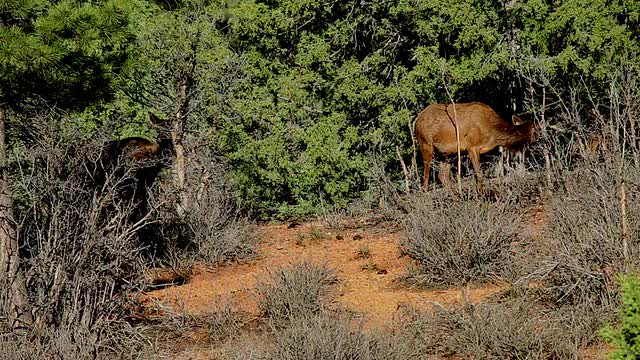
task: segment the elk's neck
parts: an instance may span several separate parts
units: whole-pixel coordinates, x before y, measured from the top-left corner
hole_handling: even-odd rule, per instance
[[[171,138],[168,138],[164,137],[166,138],[162,138],[158,141],[159,147],[159,149],[162,154],[167,155],[173,156],[175,150],[174,149],[173,142]]]

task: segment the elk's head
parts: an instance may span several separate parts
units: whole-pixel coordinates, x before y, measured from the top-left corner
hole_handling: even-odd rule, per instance
[[[156,139],[150,139],[142,137],[130,137],[109,142],[106,147],[106,154],[116,157],[123,156],[129,159],[134,160],[165,159],[170,158],[173,153],[173,143],[169,126],[169,121],[160,119],[154,114],[150,112],[149,117],[152,123],[152,127],[156,130],[157,134]]]
[[[156,142],[158,145],[159,156],[160,155],[164,157],[169,157],[173,156],[174,152],[174,140],[172,136],[172,132],[171,125],[170,121],[165,119],[161,119],[153,113],[149,111],[149,117],[151,121],[153,127],[157,133],[157,138]]]
[[[519,128],[522,128],[528,136],[529,137],[527,142],[530,143],[534,142],[536,138],[536,129],[534,124],[533,121],[524,121],[516,115],[512,115],[512,121],[513,125]]]

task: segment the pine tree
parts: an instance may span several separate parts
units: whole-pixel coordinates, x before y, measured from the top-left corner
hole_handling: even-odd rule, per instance
[[[26,104],[37,102],[51,103],[64,108],[80,108],[96,100],[108,97],[112,91],[111,85],[115,73],[126,58],[131,33],[128,27],[130,12],[137,3],[123,0],[88,1],[11,0],[0,3],[0,281],[10,293],[6,310],[14,327],[30,326],[32,322],[26,286],[20,267],[15,222],[12,215],[12,198],[8,180],[8,149],[7,126],[10,113],[23,111]]]

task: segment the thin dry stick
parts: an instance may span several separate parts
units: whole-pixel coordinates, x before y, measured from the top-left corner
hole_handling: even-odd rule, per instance
[[[544,158],[545,162],[546,182],[547,184],[546,189],[547,187],[547,192],[550,196],[551,192],[552,186],[552,176],[551,163],[549,151],[546,147],[543,150]]]
[[[622,235],[623,255],[624,260],[625,264],[625,272],[628,264],[629,255],[628,257],[628,246],[629,238],[628,225],[626,213],[626,197],[625,182],[623,178],[620,187],[620,199]]]
[[[454,126],[456,135],[457,151],[457,180],[458,190],[460,194],[462,193],[461,178],[461,147],[460,142],[459,129],[457,119],[456,105],[447,86],[445,79],[445,69],[443,63],[443,71],[442,73],[443,85],[446,91],[450,101],[452,103],[454,116],[453,117],[452,122]]]
[[[638,155],[638,145],[636,133],[636,121],[634,121],[632,110],[632,96],[628,93],[628,89],[626,94],[625,92],[625,107],[627,116],[627,120],[629,124],[630,128],[631,138],[631,143],[633,153],[634,165],[637,166],[640,162]]]
[[[398,159],[400,163],[401,164],[405,179],[405,184],[406,192],[409,193],[410,189],[410,183],[409,174],[406,166],[402,158],[399,147],[400,146],[396,145],[396,152]]]
[[[459,130],[457,119],[457,116],[455,102],[452,101],[454,112],[454,123],[456,135],[457,149],[457,179],[458,189],[459,193],[462,193],[461,178],[461,150]]]
[[[407,125],[408,125],[412,143],[412,148],[411,169],[413,172],[411,173],[412,179],[415,174],[415,179],[420,179],[420,174],[418,173],[417,160],[417,150],[415,132],[415,124],[417,120],[417,116],[413,117],[414,118],[408,117],[407,120]],[[409,107],[407,105],[407,101],[401,93],[402,102],[405,110],[409,110]]]
[[[544,125],[546,125],[545,120],[546,102],[546,87],[543,86],[542,91],[542,102],[541,119],[541,123]]]
[[[625,124],[623,124],[623,135],[622,150],[621,154],[620,163],[619,175],[621,180],[620,189],[620,203],[622,235],[623,255],[625,267],[625,272],[629,263],[628,248],[629,237],[628,228],[628,223],[626,213],[626,194],[624,174],[625,169],[624,160],[624,156],[626,148],[626,139],[627,137]]]
[[[420,179],[420,174],[418,173],[417,160],[417,150],[415,134],[415,126],[418,117],[417,116],[413,118],[413,122],[409,118],[408,124],[411,136],[412,142],[412,161],[411,165],[413,172],[412,176],[415,175],[415,179]]]

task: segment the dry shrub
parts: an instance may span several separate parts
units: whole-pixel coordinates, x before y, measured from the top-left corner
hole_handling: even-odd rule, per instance
[[[215,346],[222,344],[226,340],[238,336],[246,320],[245,316],[233,310],[229,302],[219,303],[220,302],[210,303],[206,312],[195,314],[178,313],[165,309],[162,317],[147,323],[142,332],[147,340],[155,346],[147,348],[147,358],[174,358],[177,349],[185,344],[192,346],[197,343]]]
[[[25,275],[28,300],[31,306],[34,322],[28,338],[21,337],[17,332],[0,339],[0,349],[27,342],[33,344],[33,351],[23,348],[17,353],[19,357],[95,358],[109,352],[133,353],[140,346],[138,334],[124,320],[130,313],[130,301],[127,295],[136,289],[150,245],[138,240],[139,231],[149,225],[151,219],[137,216],[139,208],[133,199],[121,195],[127,188],[135,185],[135,173],[141,164],[118,159],[113,167],[104,170],[98,160],[102,158],[103,142],[59,139],[44,135],[39,146],[18,161],[18,170],[13,177],[13,192],[16,196],[15,214],[19,231],[21,267]],[[3,310],[7,294],[2,291]]]
[[[317,314],[293,319],[286,328],[272,329],[268,340],[261,346],[246,346],[242,349],[236,349],[228,358],[259,360],[265,359],[278,360],[324,360],[343,359],[366,360],[398,360],[423,359],[425,354],[420,352],[419,339],[405,337],[404,331],[394,331],[387,333],[373,334],[367,333],[357,326],[344,319],[338,318],[333,314],[323,312]]]
[[[337,281],[335,271],[328,268],[326,264],[318,265],[306,261],[270,272],[269,279],[258,281],[257,288],[260,297],[258,305],[262,313],[270,319],[273,324],[280,326],[298,318],[317,314],[325,308],[322,302],[329,294],[329,286]]]
[[[576,171],[564,177],[564,191],[559,192],[548,201],[547,208],[549,215],[543,233],[544,240],[538,243],[535,254],[540,260],[531,263],[530,276],[525,280],[534,280],[540,285],[536,287],[546,300],[559,305],[568,304],[573,305],[586,304],[597,307],[608,307],[617,303],[617,287],[614,274],[630,267],[638,268],[640,264],[640,208],[638,201],[640,197],[640,189],[637,184],[640,179],[640,171],[629,165],[625,174],[626,188],[626,219],[628,226],[628,261],[625,265],[620,196],[620,183],[616,168],[602,165],[596,168]]]
[[[392,212],[399,208],[403,208],[404,201],[402,196],[404,188],[400,186],[398,181],[392,178],[385,165],[382,154],[377,152],[373,152],[369,154],[368,163],[369,167],[366,175],[366,179],[368,183],[368,189],[357,199],[351,204],[351,212],[357,211],[362,212],[367,210],[374,209],[380,213]]]
[[[373,350],[372,339],[361,333],[350,329],[348,324],[325,315],[297,317],[287,328],[274,332],[274,350],[270,357],[276,359],[361,359],[371,358],[367,355]]]
[[[541,172],[535,172],[533,173],[518,173],[507,176],[495,178],[490,180],[487,186],[487,191],[490,195],[489,199],[493,201],[509,204],[516,209],[523,209],[533,205],[541,201],[544,197],[545,190],[554,184],[548,184],[545,174]]]
[[[106,137],[101,135],[98,140],[80,140],[81,136],[62,137],[56,127],[52,130],[45,125],[46,136],[40,136],[41,142],[17,161],[13,179],[21,248],[22,267],[26,276],[29,301],[32,305],[36,325],[29,340],[16,334],[0,339],[0,347],[10,347],[27,341],[37,345],[32,352],[22,349],[18,352],[19,356],[40,358],[42,354],[64,358],[85,358],[117,353],[133,354],[143,346],[139,333],[126,322],[133,308],[129,294],[142,288],[142,272],[149,264],[170,262],[172,258],[205,260],[214,263],[246,257],[253,253],[257,239],[253,225],[239,215],[229,188],[219,177],[223,172],[220,163],[206,158],[193,160],[189,176],[196,184],[189,184],[194,205],[184,218],[177,217],[173,203],[168,203],[159,218],[155,207],[139,206],[137,172],[159,164],[131,160],[125,157],[104,161]],[[7,294],[1,292],[0,302],[5,303]],[[178,239],[168,236],[178,233],[186,235]],[[180,221],[178,228],[168,221]]]
[[[164,188],[157,194],[156,203],[160,204],[161,215],[164,225],[160,237],[165,238],[171,255],[181,263],[188,263],[194,261],[203,261],[213,264],[244,259],[254,256],[259,238],[256,225],[241,214],[229,183],[225,177],[226,167],[221,157],[217,156],[210,146],[199,144],[192,138],[186,145],[188,161],[186,168],[186,182],[183,195],[187,205],[181,214],[177,214],[178,193],[171,183],[163,184]]]
[[[564,309],[551,311],[535,306],[528,300],[522,298],[497,304],[483,303],[475,305],[467,304],[464,308],[451,310],[437,308],[432,312],[420,312],[413,309],[406,310],[404,330],[404,338],[414,338],[421,353],[440,357],[457,356],[466,359],[574,359],[578,357],[580,350],[592,342],[599,323],[599,317],[595,314],[574,309]]]
[[[102,329],[68,326],[64,328],[55,329],[51,327],[34,336],[27,336],[5,333],[0,339],[0,360],[29,360],[52,359],[68,360],[83,359],[138,359],[143,352],[143,348],[146,344],[144,337],[137,331],[123,323],[117,328],[111,325]]]
[[[145,331],[145,335],[155,334],[156,338],[168,339],[173,338],[189,338],[188,333],[202,331],[207,335],[209,341],[214,342],[218,342],[236,334],[244,324],[242,316],[234,311],[229,303],[219,304],[214,303],[207,307],[211,310],[196,315],[165,312],[162,317],[157,323],[152,325]]]
[[[585,347],[593,342],[595,330],[600,322],[597,314],[565,309],[552,311],[530,305],[527,301],[519,300],[496,304],[469,305],[462,309],[448,310],[441,308],[428,312],[420,312],[414,309],[405,309],[397,321],[387,328],[372,332],[365,332],[357,325],[347,319],[325,312],[294,318],[283,327],[272,327],[267,337],[251,346],[244,345],[242,349],[237,349],[228,357],[233,359],[316,360],[342,359],[381,360],[395,359],[402,360],[439,358],[490,359],[576,359]]]
[[[515,212],[511,204],[503,202],[489,202],[481,197],[471,196],[466,199],[454,199],[437,195],[427,194],[417,197],[406,221],[407,238],[402,243],[402,250],[417,260],[420,265],[416,272],[410,275],[409,280],[429,286],[441,286],[452,285],[474,281],[488,281],[508,275],[515,257],[510,248],[513,242],[520,240],[521,215]]]

